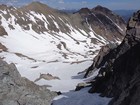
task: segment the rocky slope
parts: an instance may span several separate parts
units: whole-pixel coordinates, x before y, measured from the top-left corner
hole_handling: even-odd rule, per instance
[[[113,98],[109,105],[139,105],[140,103],[139,97],[140,97],[140,72],[140,11],[137,11],[129,20],[127,27],[126,35],[124,39],[120,45],[116,48],[107,50],[108,51],[107,53],[104,49],[102,52],[102,55],[98,56],[98,61],[96,58],[95,61],[92,65],[88,70],[89,73],[89,71],[91,72],[96,69],[100,69],[98,74],[95,78],[93,82],[93,87],[88,91],[92,93],[95,92],[101,93],[102,96],[113,97]],[[88,73],[85,75],[88,76]]]
[[[0,105],[50,105],[50,104],[52,100],[57,94],[54,92],[49,91],[46,86],[39,86],[35,84],[27,79],[21,76],[17,70],[14,64],[8,64],[0,59]]]

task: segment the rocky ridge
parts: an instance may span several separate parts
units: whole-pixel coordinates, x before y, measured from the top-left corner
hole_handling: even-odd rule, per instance
[[[92,84],[93,85],[91,89],[88,91],[92,93],[95,92],[101,93],[101,97],[102,96],[112,97],[113,98],[109,105],[139,105],[140,103],[139,96],[140,98],[140,77],[139,79],[140,75],[140,11],[137,11],[129,20],[127,27],[126,35],[124,39],[121,44],[117,47],[116,48],[107,50],[107,53],[104,49],[102,52],[102,55],[98,55],[93,63],[89,69],[88,67],[88,71],[85,77],[89,75],[88,74],[96,69],[100,69],[98,74],[95,78]]]
[[[0,105],[50,105],[52,100],[57,94],[54,92],[49,91],[46,86],[39,86],[37,85],[25,78],[20,75],[14,64],[8,64],[0,59]]]

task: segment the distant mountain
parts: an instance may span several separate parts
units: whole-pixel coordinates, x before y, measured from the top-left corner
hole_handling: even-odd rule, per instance
[[[129,19],[133,14],[133,13],[137,11],[138,10],[115,10],[112,12],[114,12],[119,15],[122,16],[123,19],[127,22]]]
[[[129,18],[133,15],[133,13],[137,11],[138,10],[114,10],[112,11],[120,16],[127,22]],[[67,10],[63,9],[65,10],[60,10],[67,13],[74,13],[78,11],[78,10],[73,9],[69,10]]]

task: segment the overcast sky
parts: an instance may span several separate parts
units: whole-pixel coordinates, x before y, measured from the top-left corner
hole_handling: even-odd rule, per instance
[[[92,8],[96,6],[97,5],[101,5],[113,10],[125,9],[129,10],[134,9],[140,9],[140,0],[0,0],[0,3],[3,4],[14,5],[18,6],[27,5],[27,4],[32,2],[33,1],[39,1],[46,4],[51,7],[59,9],[79,9],[83,7],[87,7]]]

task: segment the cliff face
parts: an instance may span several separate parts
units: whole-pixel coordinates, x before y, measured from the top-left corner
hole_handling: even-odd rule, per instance
[[[100,63],[99,60],[95,60],[95,61],[92,65],[88,70],[89,73],[89,71],[91,72],[96,68],[100,68],[99,74],[98,74],[93,83],[93,87],[88,91],[91,92],[99,92],[103,96],[113,97],[113,99],[110,103],[110,105],[140,105],[140,98],[139,100],[140,94],[140,11],[137,11],[130,19],[127,25],[127,28],[126,35],[124,39],[120,45],[116,48],[110,50],[109,48],[108,52],[103,52],[102,56],[97,56],[96,58],[100,59]],[[87,72],[86,77],[88,74]]]
[[[47,86],[39,86],[35,84],[27,79],[22,77],[21,76],[17,70],[14,64],[8,64],[0,59],[0,105],[50,105],[50,104],[52,100],[56,94],[55,92],[51,92],[45,87]]]

